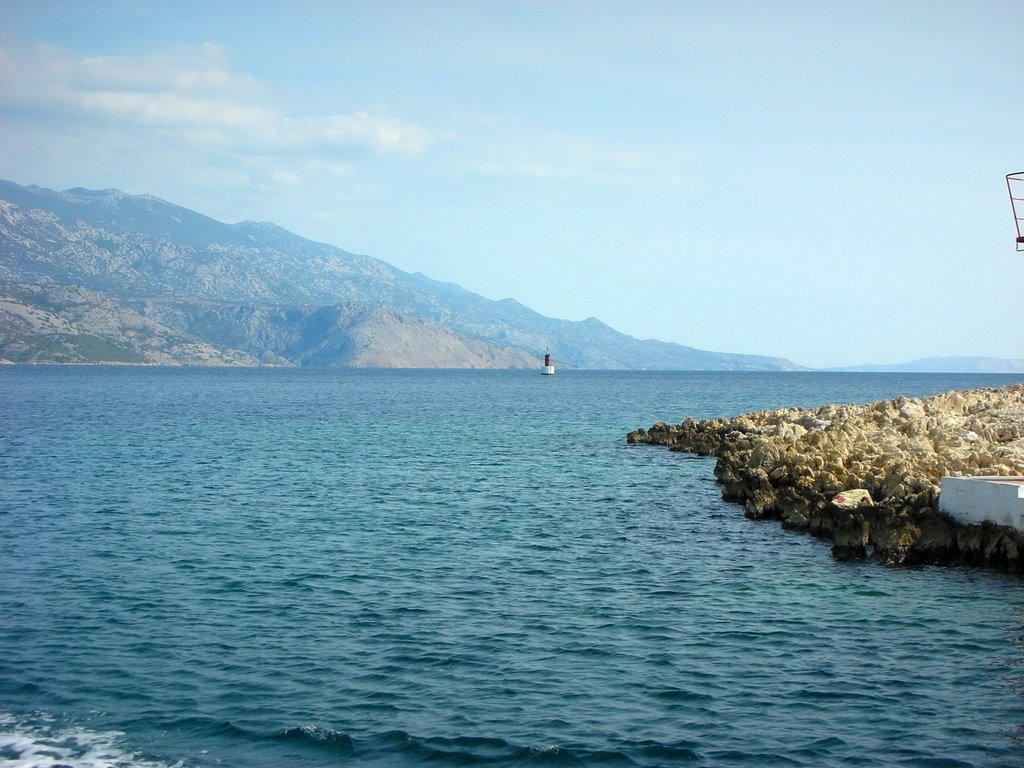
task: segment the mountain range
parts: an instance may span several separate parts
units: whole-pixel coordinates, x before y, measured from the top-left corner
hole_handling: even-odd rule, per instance
[[[74,188],[62,192],[0,180],[0,358],[13,362],[104,363],[350,367],[517,368],[538,366],[540,356],[549,348],[560,367],[600,369],[798,370],[802,367],[781,358],[711,352],[655,340],[640,340],[621,333],[594,318],[572,321],[545,317],[512,299],[490,300],[457,285],[402,271],[380,260],[302,238],[273,224],[250,222],[227,224],[152,196]]]
[[[385,262],[301,237],[273,224],[252,222],[227,224],[152,196],[77,188],[59,191],[0,180],[0,361],[26,363],[119,363],[173,365],[254,365],[338,367],[535,368],[548,348],[560,367],[599,369],[707,370],[809,370],[782,358],[705,351],[677,344],[628,336],[593,318],[574,321],[546,317],[510,298],[493,301],[456,285],[401,270]],[[921,372],[1024,372],[1024,360],[944,356],[895,365],[860,365],[830,370]]]

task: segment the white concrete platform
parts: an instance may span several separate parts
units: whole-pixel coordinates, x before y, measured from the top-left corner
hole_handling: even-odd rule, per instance
[[[964,524],[976,524],[987,522],[1024,531],[1024,477],[977,476],[973,477],[942,477],[938,504],[939,510]]]

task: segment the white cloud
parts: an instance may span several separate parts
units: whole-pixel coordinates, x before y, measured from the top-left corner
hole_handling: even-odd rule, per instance
[[[181,45],[135,56],[84,57],[44,43],[29,49],[0,48],[0,101],[5,108],[8,132],[70,134],[116,156],[129,146],[136,153],[148,151],[153,157],[178,151],[194,154],[195,162],[252,169],[264,163],[268,169],[291,163],[297,169],[278,176],[299,185],[304,168],[339,162],[346,164],[349,178],[357,184],[352,163],[368,158],[417,159],[439,144],[445,144],[449,167],[461,173],[515,176],[544,181],[629,185],[677,185],[687,158],[677,150],[654,147],[639,148],[517,124],[506,118],[455,118],[465,129],[458,134],[408,120],[358,109],[348,113],[295,115],[283,109],[272,90],[249,75],[232,70],[227,50],[213,43],[190,46]],[[0,159],[11,152],[14,140],[0,139]]]
[[[432,132],[414,123],[385,117],[372,116],[362,111],[349,115],[336,114],[331,116],[297,119],[288,119],[275,123],[262,137],[268,142],[295,149],[308,148],[328,148],[334,146],[361,146],[382,154],[398,154],[412,156],[421,154],[433,140]]]
[[[556,133],[518,130],[514,136],[498,136],[483,146],[470,167],[471,171],[492,175],[511,175],[555,181],[590,184],[594,183],[627,186],[676,186],[680,184],[689,155],[677,149],[651,146],[640,148],[578,136]]]
[[[302,233],[327,239],[326,228],[343,225],[356,200],[374,200],[388,194],[389,173],[406,173],[409,162],[423,162],[425,154],[444,136],[416,122],[366,109],[299,114],[285,108],[279,94],[266,84],[233,69],[223,48],[209,44],[177,47],[137,56],[85,57],[45,44],[29,49],[0,48],[0,176],[21,183],[56,187],[116,187],[129,192],[155,194],[222,220],[271,219]]]
[[[147,92],[186,92],[192,94],[222,94],[227,92],[252,96],[260,91],[251,77],[229,71],[227,52],[220,46],[213,43],[192,46],[175,46],[167,50],[151,52],[140,56],[76,57],[49,46],[40,46],[39,50],[51,52],[50,61],[70,62],[74,68],[67,79],[77,88]]]
[[[225,51],[212,43],[198,46],[184,46],[140,56],[80,57],[52,46],[40,45],[29,51],[0,50],[0,95],[10,117],[26,119],[50,117],[72,120],[87,128],[158,129],[162,143],[176,138],[193,149],[206,140],[215,151],[290,153],[298,151],[352,153],[369,151],[381,155],[418,156],[433,141],[431,131],[412,122],[363,112],[304,117],[289,117],[274,102],[272,94],[249,77],[230,71]]]

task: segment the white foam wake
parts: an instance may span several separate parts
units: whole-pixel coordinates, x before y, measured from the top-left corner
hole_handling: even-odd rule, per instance
[[[172,765],[140,759],[137,753],[126,748],[123,742],[124,734],[117,731],[97,731],[77,726],[64,726],[56,724],[54,718],[35,712],[30,721],[19,719],[8,713],[0,712],[0,765],[12,768],[113,768],[181,768],[181,762]]]

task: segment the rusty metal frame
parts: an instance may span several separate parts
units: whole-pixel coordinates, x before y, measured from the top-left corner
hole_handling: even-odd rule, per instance
[[[1006,181],[1017,234],[1016,239],[1016,250],[1020,252],[1024,251],[1024,171],[1007,174]]]

